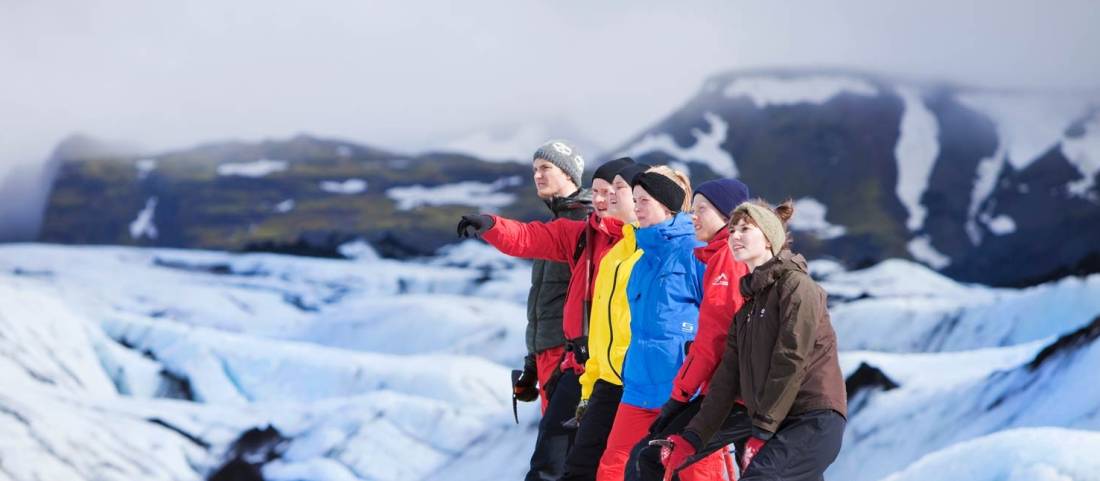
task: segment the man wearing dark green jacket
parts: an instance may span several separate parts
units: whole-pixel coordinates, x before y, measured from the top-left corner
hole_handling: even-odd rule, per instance
[[[571,370],[561,371],[560,366],[565,356],[565,338],[563,328],[563,315],[571,274],[569,264],[536,259],[532,266],[532,282],[527,304],[526,344],[528,353],[522,373],[513,385],[513,395],[519,401],[532,401],[537,397],[541,398],[543,415],[539,425],[539,432],[526,481],[556,481],[563,475],[566,456],[573,443],[574,430],[565,429],[561,424],[574,416],[580,395],[578,376]],[[573,145],[563,140],[552,140],[539,147],[532,158],[533,177],[538,197],[544,201],[555,219],[562,218],[585,220],[592,211],[590,191],[580,188],[585,161]],[[493,245],[493,217],[485,215],[464,215],[458,226],[459,236],[481,235]]]

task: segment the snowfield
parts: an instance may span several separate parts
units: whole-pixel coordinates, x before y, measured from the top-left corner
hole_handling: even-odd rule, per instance
[[[736,177],[739,171],[731,154],[722,148],[722,144],[726,141],[729,129],[727,122],[720,116],[708,112],[703,115],[710,129],[705,132],[698,129],[691,131],[696,143],[686,148],[679,146],[673,137],[665,133],[648,135],[616,155],[616,157],[628,156],[637,157],[654,152],[662,152],[684,162],[697,162],[705,164],[718,174],[725,177]]]
[[[354,260],[336,260],[184,250],[18,244],[0,246],[0,416],[0,480],[200,480],[236,469],[255,470],[268,480],[490,480],[523,478],[539,418],[536,404],[520,404],[520,425],[513,422],[507,374],[522,363],[529,263],[502,256],[478,241],[446,247],[434,258],[403,262],[381,259],[363,243],[346,246]],[[1092,380],[1100,360],[1100,277],[1070,278],[1020,291],[958,284],[918,264],[894,259],[861,271],[846,271],[830,261],[815,261],[810,268],[828,291],[853,401],[844,449],[826,478],[852,480],[1097,480],[1100,469],[1091,453],[1100,448],[1100,387]]]
[[[916,231],[923,226],[927,211],[920,201],[922,195],[927,188],[930,176],[940,149],[938,140],[939,126],[934,114],[926,106],[918,90],[908,87],[898,87],[898,92],[904,103],[904,111],[899,128],[900,134],[894,151],[897,162],[898,178],[896,192],[899,199],[909,212],[906,224],[909,231]]]
[[[791,230],[809,232],[820,239],[830,239],[842,236],[847,231],[843,226],[833,225],[826,220],[827,208],[824,204],[812,198],[800,198],[794,202],[795,211],[800,214],[791,219],[790,226]]]
[[[369,183],[363,179],[346,179],[341,181],[332,180],[319,182],[319,186],[321,190],[329,193],[343,195],[354,195],[366,192]]]
[[[285,171],[289,165],[288,161],[265,159],[260,159],[252,162],[228,163],[221,164],[216,168],[218,175],[225,176],[237,176],[257,178],[264,177],[274,173]]]
[[[399,210],[408,210],[423,206],[456,205],[465,205],[488,211],[494,211],[512,204],[515,200],[515,194],[498,191],[503,188],[522,184],[522,179],[517,176],[513,176],[490,183],[471,181],[466,181],[429,187],[421,185],[394,187],[386,190],[386,196],[395,201]]]

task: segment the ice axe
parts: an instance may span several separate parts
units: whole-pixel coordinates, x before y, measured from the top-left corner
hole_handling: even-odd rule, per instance
[[[512,399],[512,404],[514,417],[517,425],[519,424],[518,416],[517,397],[515,389],[515,386],[518,381],[523,373],[523,370],[512,370],[511,373]]]

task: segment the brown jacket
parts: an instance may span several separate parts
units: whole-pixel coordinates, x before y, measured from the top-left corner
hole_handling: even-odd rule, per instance
[[[710,390],[699,412],[686,427],[705,443],[724,422],[737,396],[743,399],[755,428],[774,433],[788,416],[829,408],[847,417],[847,404],[844,380],[839,367],[836,338],[826,307],[826,293],[808,276],[804,257],[785,251],[741,279],[740,288],[746,302],[736,314],[721,363],[712,377]]]

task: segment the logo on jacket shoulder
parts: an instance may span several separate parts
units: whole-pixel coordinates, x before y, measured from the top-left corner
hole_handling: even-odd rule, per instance
[[[688,322],[682,322],[681,327],[682,332],[686,333],[690,333],[694,331],[694,325]]]
[[[728,277],[725,273],[721,273],[714,281],[711,286],[729,286],[729,281]]]

